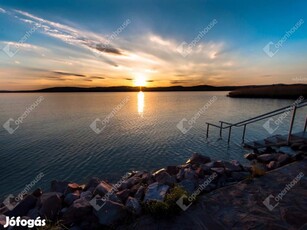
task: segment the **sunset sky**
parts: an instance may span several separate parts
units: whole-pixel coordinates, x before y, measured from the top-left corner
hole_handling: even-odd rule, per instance
[[[0,90],[12,90],[35,89],[58,86],[135,86],[135,81],[146,80],[147,87],[182,85],[186,86],[203,84],[216,85],[238,85],[284,83],[307,83],[307,0],[287,1],[259,0],[255,1],[239,0],[176,1],[172,0],[99,0],[55,0],[51,1],[33,0],[0,0]],[[300,21],[300,25],[285,39],[278,51],[272,47],[274,55],[271,57],[262,49],[270,42],[276,43],[281,39]],[[305,78],[305,82],[297,81]]]

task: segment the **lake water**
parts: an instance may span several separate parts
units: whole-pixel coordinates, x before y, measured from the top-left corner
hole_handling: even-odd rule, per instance
[[[236,159],[246,164],[243,156],[245,152],[240,146],[242,129],[234,129],[231,143],[227,147],[227,133],[224,133],[224,140],[218,140],[218,130],[212,129],[209,140],[206,140],[206,127],[205,122],[212,122],[216,123],[220,120],[236,122],[291,104],[294,100],[260,99],[235,99],[226,97],[227,92],[146,92],[142,94],[130,93],[56,93],[0,94],[0,164],[1,176],[0,197],[4,197],[11,193],[16,194],[22,191],[41,171],[45,176],[34,186],[48,189],[51,179],[68,180],[81,183],[94,176],[115,182],[129,170],[153,170],[169,165],[175,165],[183,163],[190,157],[193,152],[198,152],[209,156],[214,159],[222,159],[227,160]],[[261,121],[247,127],[246,140],[256,140],[270,135],[262,126],[265,121]],[[16,129],[12,135],[1,126],[10,118],[17,120],[41,95],[44,99],[29,113],[24,116],[23,122],[17,127],[12,121],[10,126],[12,130]],[[294,131],[302,131],[306,109],[298,112]],[[192,128],[185,121],[183,127],[190,130],[184,135],[177,127],[178,122],[185,118],[189,121],[193,116],[195,122]],[[287,133],[289,115],[274,134],[282,134]],[[96,131],[100,134],[95,133],[90,126],[98,117],[101,121],[97,123]]]

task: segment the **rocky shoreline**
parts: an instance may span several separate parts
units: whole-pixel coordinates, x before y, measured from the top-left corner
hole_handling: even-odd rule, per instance
[[[67,181],[51,181],[50,191],[42,191],[39,187],[31,194],[25,195],[22,200],[14,209],[10,210],[2,203],[0,207],[0,230],[4,227],[6,217],[15,217],[19,216],[23,219],[35,219],[39,217],[47,220],[47,226],[39,229],[69,229],[73,230],[86,229],[109,229],[122,228],[132,224],[140,218],[148,215],[160,219],[178,215],[192,205],[197,202],[198,197],[223,187],[235,184],[243,180],[250,180],[265,175],[267,171],[273,170],[293,162],[303,160],[307,154],[307,143],[300,142],[287,146],[281,146],[274,148],[267,148],[244,155],[252,163],[248,165],[242,165],[236,160],[229,161],[213,160],[206,156],[194,153],[186,163],[178,166],[169,166],[153,172],[141,171],[127,173],[118,183],[112,184],[107,181],[92,177],[86,184],[79,184]]]

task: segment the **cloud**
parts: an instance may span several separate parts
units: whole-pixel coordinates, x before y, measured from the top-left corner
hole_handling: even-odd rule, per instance
[[[96,47],[93,47],[97,50],[102,52],[111,53],[118,55],[122,55],[122,54],[119,49],[114,48],[109,46],[107,46],[103,44],[97,44]]]
[[[40,32],[41,32],[49,36],[60,40],[63,42],[86,49],[92,52],[93,54],[98,53],[99,58],[103,61],[113,66],[118,66],[116,63],[102,54],[109,55],[122,55],[122,53],[119,49],[114,47],[110,45],[110,40],[108,40],[104,37],[87,31],[83,31],[63,24],[44,19],[23,11],[19,10],[13,10],[18,14],[14,16],[23,22],[28,24],[35,25],[40,28]]]
[[[0,8],[0,13],[7,13],[5,12],[7,11],[2,8]]]
[[[86,75],[74,73],[71,73],[59,71],[54,71],[51,73],[57,74],[55,75],[67,76],[71,76],[82,77],[86,77]]]
[[[97,79],[100,80],[98,79],[102,80],[106,78],[104,77],[94,76],[90,76],[91,79]]]

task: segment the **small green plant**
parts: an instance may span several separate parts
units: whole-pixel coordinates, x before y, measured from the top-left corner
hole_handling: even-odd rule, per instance
[[[252,176],[255,177],[257,177],[262,176],[266,174],[266,170],[264,166],[264,165],[261,164],[257,162],[253,164],[252,165],[252,169],[251,167],[252,172]]]
[[[177,205],[176,201],[184,195],[188,196],[188,193],[183,189],[181,187],[175,186],[175,187],[171,189],[169,193],[165,196],[165,200],[163,202],[159,201],[150,201],[143,204],[143,205],[145,212],[157,218],[169,217],[174,215],[180,212],[181,208]]]

